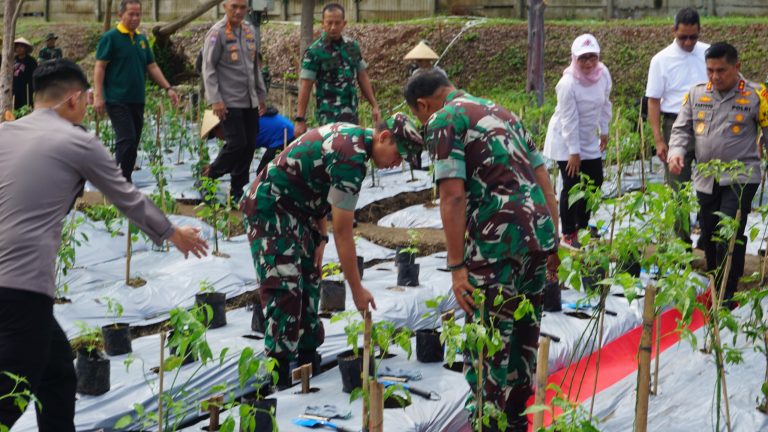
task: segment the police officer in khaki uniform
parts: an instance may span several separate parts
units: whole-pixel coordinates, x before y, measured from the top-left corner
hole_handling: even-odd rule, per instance
[[[716,242],[712,238],[719,221],[718,211],[735,218],[737,210],[741,209],[740,221],[731,269],[727,281],[725,298],[730,300],[743,273],[746,247],[745,227],[751,204],[759,185],[761,174],[760,160],[761,150],[757,142],[758,129],[762,128],[764,136],[768,131],[768,92],[763,85],[748,82],[739,73],[740,66],[737,50],[729,44],[721,42],[712,45],[705,53],[708,82],[695,85],[684,98],[680,112],[673,126],[670,142],[669,163],[670,172],[677,174],[686,166],[684,160],[690,138],[694,138],[696,159],[699,164],[718,159],[725,162],[738,161],[744,164],[747,173],[735,179],[723,178],[718,182],[712,177],[703,176],[696,170],[693,177],[694,185],[700,206],[701,234],[699,245],[705,252],[708,271],[714,271],[724,263],[727,252],[727,242]]]
[[[208,32],[204,43],[202,73],[207,101],[221,121],[225,141],[225,145],[213,162],[203,170],[202,175],[212,178],[218,178],[228,173],[231,175],[231,188],[230,192],[234,202],[238,202],[242,195],[244,186],[248,184],[250,165],[254,155],[256,138],[258,133],[259,115],[266,111],[266,90],[260,68],[255,66],[258,62],[256,33],[251,24],[244,20],[247,10],[246,0],[227,0],[224,4],[226,17],[215,24]]]

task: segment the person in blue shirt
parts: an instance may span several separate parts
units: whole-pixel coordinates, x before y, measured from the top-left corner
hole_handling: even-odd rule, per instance
[[[275,107],[269,106],[264,114],[259,119],[259,130],[256,142],[256,147],[266,149],[257,169],[257,174],[261,172],[283,147],[283,145],[292,142],[294,138],[294,126],[289,119],[279,113]],[[287,131],[287,142],[286,136],[284,131]]]

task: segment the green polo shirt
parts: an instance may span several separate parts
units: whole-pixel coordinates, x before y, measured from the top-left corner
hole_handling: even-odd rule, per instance
[[[132,34],[120,24],[116,28],[109,30],[102,35],[97,46],[96,59],[108,62],[104,80],[104,97],[106,103],[145,103],[145,93],[146,68],[155,61],[149,42],[145,35],[138,32]]]

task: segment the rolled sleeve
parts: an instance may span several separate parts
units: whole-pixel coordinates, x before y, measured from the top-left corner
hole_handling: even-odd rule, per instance
[[[333,206],[343,210],[354,211],[359,197],[357,193],[346,192],[335,187],[331,187],[329,191],[328,198],[328,202]]]
[[[466,181],[466,165],[465,161],[457,159],[444,159],[435,161],[435,180],[439,180],[453,178],[458,178]]]
[[[357,68],[358,72],[363,71],[367,69],[368,65],[365,61],[366,60],[361,59],[357,66]]]
[[[312,51],[312,47],[310,47],[305,53],[302,60],[301,68],[299,78],[314,81],[316,80],[319,63],[316,57]]]

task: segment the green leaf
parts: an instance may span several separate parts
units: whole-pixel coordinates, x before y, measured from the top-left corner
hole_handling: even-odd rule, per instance
[[[133,420],[131,415],[130,414],[122,417],[115,423],[114,428],[117,429],[122,429],[126,427],[131,424],[132,420]]]

